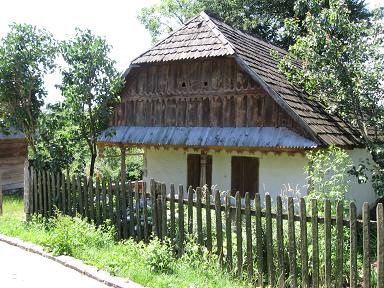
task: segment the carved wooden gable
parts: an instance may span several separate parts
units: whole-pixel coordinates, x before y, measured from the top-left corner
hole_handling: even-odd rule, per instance
[[[157,64],[149,64],[133,68],[126,80],[126,84],[121,95],[122,101],[115,111],[112,126],[162,126],[201,127],[287,127],[297,132],[301,132],[300,128],[285,111],[240,68],[232,58],[218,57],[217,58],[201,59],[185,61],[176,61]]]

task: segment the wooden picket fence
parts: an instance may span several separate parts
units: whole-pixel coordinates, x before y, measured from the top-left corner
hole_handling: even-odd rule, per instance
[[[313,198],[309,204],[302,197],[295,206],[294,199],[289,197],[287,201],[278,195],[273,206],[270,195],[266,195],[263,204],[258,193],[253,200],[248,192],[242,200],[238,192],[235,197],[207,189],[176,187],[171,184],[168,191],[166,185],[152,180],[149,188],[143,183],[116,183],[103,179],[87,179],[83,177],[67,177],[63,174],[53,174],[47,171],[38,171],[31,169],[29,180],[30,185],[29,208],[31,213],[39,213],[46,217],[53,217],[57,209],[68,215],[80,215],[99,225],[109,219],[115,225],[118,239],[131,238],[148,243],[155,235],[160,239],[170,238],[179,254],[184,254],[187,235],[192,235],[200,246],[205,246],[209,252],[217,254],[220,262],[225,268],[241,277],[247,277],[259,286],[288,287],[384,287],[384,213],[382,203],[377,206],[377,221],[370,221],[368,203],[364,204],[362,211],[362,219],[357,218],[357,211],[354,202],[346,210],[340,202],[332,206],[330,200],[320,204]]]

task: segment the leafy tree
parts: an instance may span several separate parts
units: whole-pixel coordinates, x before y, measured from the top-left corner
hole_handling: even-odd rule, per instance
[[[79,125],[70,120],[66,108],[65,103],[49,104],[44,111],[43,111],[38,123],[37,144],[37,150],[38,152],[34,160],[34,165],[52,171],[56,173],[60,171],[69,169],[72,171],[83,172],[86,165],[86,161],[89,156],[87,152],[86,145],[79,132]]]
[[[12,24],[8,33],[0,42],[0,125],[7,128],[12,127],[24,132],[34,155],[36,154],[36,130],[42,107],[44,103],[44,99],[47,93],[44,87],[44,76],[55,68],[54,62],[57,51],[57,47],[52,35],[45,30],[39,29],[31,25],[23,24]]]
[[[384,146],[382,140],[382,136],[384,125],[384,112],[383,108],[384,92],[384,57],[383,53],[384,29],[381,11],[375,11],[375,17],[370,21],[364,20],[354,21],[350,19],[351,11],[343,0],[329,0],[330,8],[323,9],[324,0],[310,0],[311,8],[302,24],[307,32],[304,36],[298,32],[299,28],[299,22],[293,18],[286,21],[285,29],[293,38],[295,42],[289,49],[289,54],[282,61],[280,67],[290,81],[305,91],[314,99],[320,102],[332,113],[338,114],[349,123],[360,133],[362,141],[371,153],[377,166],[374,175],[376,185],[383,187],[384,163]],[[300,61],[302,67],[293,64],[296,59]],[[376,192],[383,193],[382,187]]]
[[[96,144],[97,138],[103,130],[107,128],[110,117],[112,113],[112,107],[119,99],[118,94],[122,86],[123,81],[120,75],[114,67],[115,61],[111,60],[108,55],[111,48],[104,39],[92,34],[90,30],[83,30],[77,29],[75,37],[71,40],[62,43],[61,50],[63,58],[67,66],[63,68],[62,73],[63,79],[60,88],[64,97],[65,111],[68,120],[69,118],[72,125],[78,127],[79,136],[86,144],[90,157],[89,175],[93,177],[95,166],[95,162],[97,155],[97,149]]]
[[[204,10],[231,25],[248,33],[257,35],[275,44],[280,45],[286,48],[292,43],[291,35],[282,33],[284,26],[284,19],[294,17],[300,22],[304,20],[307,12],[311,9],[311,1],[297,0],[224,0],[220,1],[212,0],[162,0],[159,4],[155,4],[149,7],[143,8],[138,18],[145,26],[150,33],[154,42],[158,40],[160,36],[170,33],[197,13]],[[347,5],[351,9],[350,18],[353,21],[363,19],[368,19],[371,15],[365,7],[365,0],[348,0]],[[329,7],[329,1],[324,1],[322,4],[324,8]],[[301,33],[306,32],[303,29]]]

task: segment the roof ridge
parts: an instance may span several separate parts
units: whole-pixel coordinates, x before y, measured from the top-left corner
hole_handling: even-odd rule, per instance
[[[235,49],[233,45],[227,38],[220,30],[214,22],[212,21],[210,16],[204,11],[203,10],[200,14],[200,15],[203,19],[207,21],[208,25],[211,29],[211,30],[217,37],[222,43],[229,51],[230,54],[235,54]]]
[[[180,27],[170,33],[164,38],[161,40],[160,40],[157,42],[144,52],[139,55],[132,60],[131,59],[131,63],[135,62],[135,61],[143,56],[150,51],[164,42],[168,39],[170,38],[179,31],[185,28],[186,26],[197,18],[202,16],[199,14],[191,18],[180,26]]]

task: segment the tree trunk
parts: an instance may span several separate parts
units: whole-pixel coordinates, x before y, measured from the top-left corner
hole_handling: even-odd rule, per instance
[[[95,168],[95,163],[97,155],[97,152],[96,151],[92,151],[91,153],[91,157],[90,168],[89,173],[90,177],[93,177]]]

